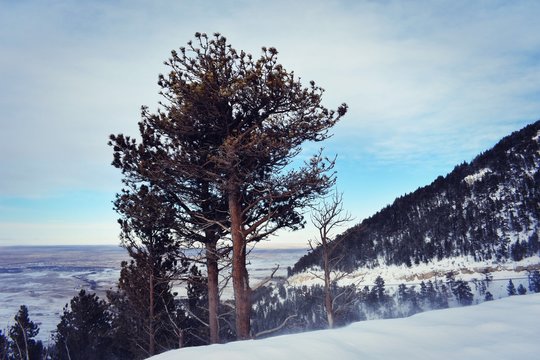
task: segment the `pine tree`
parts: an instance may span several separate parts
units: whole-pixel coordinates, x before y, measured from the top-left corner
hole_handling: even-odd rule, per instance
[[[540,271],[536,270],[534,270],[531,274],[530,272],[528,276],[529,284],[529,290],[536,293],[540,292]]]
[[[114,204],[117,211],[122,216],[119,221],[122,230],[121,235],[122,246],[127,250],[132,260],[128,262],[123,262],[119,281],[117,294],[110,293],[110,301],[116,308],[115,322],[120,333],[126,332],[131,335],[124,340],[125,344],[116,346],[132,353],[136,357],[147,357],[163,351],[178,347],[183,343],[183,335],[179,325],[179,316],[172,291],[172,281],[186,273],[188,265],[186,259],[181,252],[180,244],[174,233],[177,218],[174,209],[168,206],[161,191],[153,187],[144,185],[127,190],[118,195]]]
[[[42,342],[34,339],[39,332],[39,326],[30,320],[27,307],[23,304],[14,318],[14,323],[10,329],[9,334],[11,346],[11,353],[14,360],[40,360],[42,356],[43,346]]]
[[[436,308],[437,300],[437,292],[431,280],[429,280],[426,285],[426,297],[428,305],[430,309]]]
[[[436,283],[437,295],[436,307],[437,309],[441,309],[448,308],[449,306],[448,300],[451,296],[451,295],[447,286],[441,281],[438,283]]]
[[[88,294],[83,289],[70,301],[70,305],[65,307],[60,322],[57,326],[56,339],[56,352],[59,359],[70,359],[93,360],[106,359],[111,358],[110,354],[111,338],[110,340],[111,320],[107,303],[99,298],[96,294]]]
[[[458,302],[460,304],[463,306],[471,305],[473,301],[474,296],[472,292],[470,287],[466,281],[460,280],[456,280],[452,282],[452,291]]]
[[[193,174],[188,175],[184,172],[186,168],[195,168],[208,161],[209,154],[203,151],[197,154],[190,151],[185,156],[186,146],[166,148],[172,144],[160,144],[160,132],[172,130],[162,128],[168,124],[161,123],[154,117],[140,124],[142,141],[145,146],[138,146],[129,137],[111,135],[110,145],[114,145],[114,166],[121,169],[124,175],[123,182],[128,190],[124,189],[121,194],[117,194],[115,209],[122,217],[123,229],[133,227],[141,213],[152,214],[146,205],[150,199],[155,210],[162,209],[169,219],[154,224],[154,230],[174,234],[174,241],[170,241],[168,248],[172,256],[177,255],[180,248],[187,249],[198,243],[204,245],[206,265],[210,338],[211,343],[219,343],[219,261],[223,254],[221,240],[225,233],[224,227],[214,224],[208,224],[207,220],[211,219],[216,222],[226,222],[226,213],[227,205],[225,199],[218,197],[207,179],[195,179]],[[183,140],[194,149],[198,149],[198,142],[212,141],[206,137],[210,132],[201,131],[196,137],[184,134],[188,138]],[[151,130],[152,125],[157,128]]]
[[[183,318],[183,313],[177,308],[171,288],[171,281],[161,281],[164,277],[158,271],[149,276],[148,258],[142,253],[141,258],[130,262],[123,262],[117,291],[109,291],[108,296],[114,315],[112,320],[114,335],[114,352],[131,359],[144,359],[152,353],[158,353],[180,347],[183,343],[183,333],[181,325]]]
[[[8,339],[2,331],[1,329],[0,331],[0,360],[7,360],[9,348],[9,344]]]
[[[372,292],[374,293],[378,301],[381,305],[384,305],[386,301],[386,297],[385,284],[384,280],[379,274],[375,280],[375,284],[373,288],[372,287]]]
[[[420,293],[418,294],[418,298],[419,302],[421,305],[425,305],[427,301],[428,297],[428,288],[425,282],[423,281],[421,281],[420,286]]]
[[[510,279],[508,284],[507,287],[507,292],[508,296],[513,296],[517,294],[516,289],[511,279]]]
[[[248,244],[262,240],[282,228],[298,229],[304,224],[302,209],[327,192],[335,181],[329,171],[334,165],[319,153],[303,166],[293,169],[292,164],[294,157],[300,153],[302,144],[307,141],[319,142],[328,138],[328,130],[347,112],[345,103],[335,111],[330,111],[321,105],[323,91],[312,82],[305,88],[294,74],[287,71],[277,61],[277,51],[273,48],[265,48],[257,61],[250,55],[232,48],[219,33],[210,38],[205,34],[195,33],[196,42],[189,42],[187,47],[173,52],[166,64],[172,69],[168,76],[160,76],[159,84],[166,102],[163,110],[153,115],[144,107],[140,129],[143,142],[139,147],[135,140],[122,135],[110,137],[115,149],[115,165],[129,172],[125,175],[153,183],[173,199],[178,208],[198,219],[198,232],[209,226],[216,226],[230,233],[233,249],[232,253],[233,263],[232,276],[235,301],[236,327],[238,339],[250,338],[251,296],[246,261]],[[226,205],[226,213],[218,206],[210,212],[205,212],[201,189],[197,184],[204,184],[207,190]],[[181,181],[168,184],[168,174]],[[144,156],[124,156],[138,152],[139,148]]]
[[[492,301],[494,299],[492,294],[490,294],[492,293],[488,291],[485,294],[485,296],[484,300],[487,301]]]
[[[524,284],[520,284],[517,289],[517,294],[520,295],[525,295],[527,292],[526,288],[522,285]]]

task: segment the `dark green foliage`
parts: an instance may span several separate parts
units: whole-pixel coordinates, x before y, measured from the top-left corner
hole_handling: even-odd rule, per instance
[[[14,323],[9,331],[10,345],[10,352],[13,360],[25,359],[34,360],[39,360],[42,358],[43,346],[42,342],[34,339],[39,332],[39,328],[38,325],[31,321],[28,314],[28,308],[23,304],[14,318]]]
[[[452,291],[458,302],[461,306],[471,305],[473,301],[474,296],[472,292],[470,287],[466,281],[460,280],[456,280],[458,281],[454,281],[451,287]]]
[[[344,270],[353,270],[360,266],[376,267],[380,258],[386,264],[405,265],[458,256],[469,256],[477,260],[519,260],[525,257],[538,255],[540,250],[538,225],[540,221],[540,173],[537,165],[540,161],[540,144],[536,136],[540,130],[540,120],[503,139],[493,148],[476,157],[470,164],[464,163],[455,167],[453,171],[444,177],[440,176],[431,184],[396,199],[393,203],[359,224],[347,230],[335,239],[343,244],[339,251],[341,258],[340,267]],[[320,249],[318,248],[300,259],[292,268],[291,273],[298,273],[312,266],[320,266]],[[528,240],[511,243],[511,234],[522,234],[533,231]]]
[[[529,290],[536,293],[540,292],[540,271],[536,270],[531,273],[530,272],[528,277],[529,281]]]
[[[524,284],[520,284],[517,289],[518,296],[519,295],[525,295],[527,292],[526,288],[522,285]]]
[[[155,353],[177,348],[181,341],[181,322],[184,316],[184,312],[177,308],[171,288],[171,283],[167,279],[165,270],[154,267],[148,268],[148,254],[142,253],[129,263],[123,261],[119,283],[119,289],[108,294],[114,315],[112,321],[114,330],[113,339],[113,351],[124,358],[139,359],[147,358],[153,345]]]
[[[430,279],[425,285],[425,290],[422,290],[422,285],[420,295],[421,305],[423,305],[423,309],[440,309],[448,307],[448,295],[446,286],[441,281],[433,283]]]
[[[2,331],[1,329],[0,331],[0,360],[7,360],[8,353],[9,347],[8,339]]]
[[[514,261],[519,261],[526,257],[527,255],[528,250],[529,250],[526,243],[523,243],[518,240],[511,246],[511,256]]]
[[[334,111],[321,106],[323,90],[312,81],[306,86],[291,72],[278,63],[276,49],[263,47],[261,57],[255,58],[243,51],[236,51],[220,33],[212,35],[196,33],[194,41],[172,53],[165,63],[171,70],[165,75],[160,75],[158,83],[164,99],[161,109],[155,114],[143,108],[139,129],[142,141],[120,134],[110,136],[110,145],[114,146],[114,166],[120,168],[125,176],[124,184],[140,186],[142,182],[157,188],[166,197],[166,208],[173,207],[180,223],[190,223],[180,232],[184,235],[191,230],[195,240],[212,227],[229,230],[233,245],[233,262],[232,283],[234,288],[237,336],[242,339],[249,339],[250,315],[250,294],[245,255],[247,243],[259,241],[282,228],[298,229],[304,226],[304,208],[326,193],[335,181],[331,170],[334,164],[319,153],[302,165],[293,161],[304,142],[320,142],[329,137],[328,131],[348,110],[344,103]],[[212,302],[216,296],[208,296]]]
[[[391,297],[386,292],[384,279],[379,275],[375,280],[374,285],[369,292],[366,286],[362,292],[362,297],[365,303],[366,308],[366,312],[370,312],[374,313],[378,317],[385,318],[389,318],[394,317],[393,309],[393,301]]]
[[[423,301],[427,294],[425,294],[426,289],[421,289],[420,295],[417,293],[414,286],[408,287],[404,284],[399,284],[398,289],[397,298],[400,309],[403,316],[410,316],[419,312],[423,311],[419,303]]]
[[[513,296],[517,294],[516,289],[511,279],[510,279],[507,286],[507,292],[508,296]]]
[[[393,296],[389,295],[383,277],[378,277],[372,287],[364,286],[362,290],[358,291],[355,286],[342,287],[334,285],[332,291],[337,303],[336,320],[336,326],[343,326],[355,321],[370,319],[404,317],[428,310],[449,308],[449,299],[455,299],[455,303],[462,306],[471,305],[474,299],[470,286],[466,281],[455,279],[454,275],[449,273],[447,285],[441,280],[435,281],[421,282],[420,286],[400,284]],[[324,295],[324,289],[320,285],[296,287],[285,287],[282,283],[259,288],[254,294],[254,312],[253,323],[254,335],[261,332],[266,336],[326,328],[327,324],[324,308],[320,301]],[[492,294],[486,290],[485,301],[493,300]],[[266,331],[270,329],[277,329],[277,331]]]
[[[122,245],[133,260],[122,263],[117,292],[109,292],[109,300],[112,306],[114,335],[113,350],[119,356],[136,359],[143,358],[177,347],[182,344],[183,334],[180,324],[185,314],[177,308],[172,290],[172,279],[186,273],[189,264],[181,252],[179,239],[175,236],[176,216],[175,209],[167,204],[165,193],[154,187],[142,185],[138,187],[134,186],[118,195],[114,205],[120,217]]]
[[[56,353],[58,359],[67,359],[96,360],[112,358],[110,354],[111,338],[110,340],[111,322],[111,317],[108,311],[108,304],[102,300],[95,294],[86,293],[85,290],[81,290],[78,295],[71,300],[69,307],[66,305],[60,322],[57,327],[56,338]]]
[[[527,256],[540,255],[540,241],[537,229],[529,238],[527,245]]]

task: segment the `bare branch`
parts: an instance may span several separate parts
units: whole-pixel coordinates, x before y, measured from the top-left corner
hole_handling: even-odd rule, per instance
[[[270,275],[262,280],[256,285],[251,289],[254,291],[260,288],[273,279],[274,276],[280,266],[279,264],[276,264],[276,267],[275,267]]]
[[[281,329],[286,326],[288,321],[298,316],[297,314],[293,314],[293,315],[288,316],[280,325],[274,328],[262,331],[254,335],[254,338],[257,338],[261,336],[270,334],[280,330]]]

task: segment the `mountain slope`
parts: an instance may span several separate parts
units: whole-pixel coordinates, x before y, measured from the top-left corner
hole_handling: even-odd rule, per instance
[[[490,150],[476,157],[470,164],[464,163],[455,167],[453,171],[444,177],[440,176],[431,184],[399,198],[392,204],[337,237],[342,258],[339,266],[346,271],[360,267],[373,267],[380,264],[395,265],[409,265],[460,256],[469,256],[477,260],[520,260],[525,257],[538,256],[540,249],[539,233],[540,211],[540,120],[504,138]],[[301,258],[292,269],[292,273],[298,273],[310,267],[320,265],[320,248]]]

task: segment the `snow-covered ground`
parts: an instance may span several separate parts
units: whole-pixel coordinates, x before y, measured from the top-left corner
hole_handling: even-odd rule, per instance
[[[490,359],[539,359],[540,343],[538,336],[540,328],[540,293],[530,295],[514,296],[473,306],[426,312],[407,318],[358,322],[340,329],[319,331],[225,344],[175,350],[152,357],[151,360],[170,360],[194,358],[200,360],[275,360],[330,359],[335,360],[412,359],[416,360],[427,359]]]

